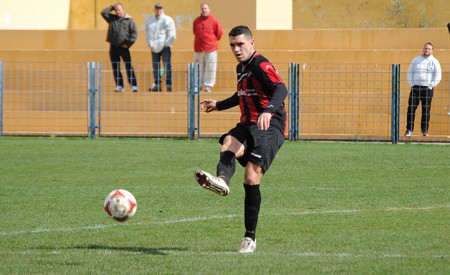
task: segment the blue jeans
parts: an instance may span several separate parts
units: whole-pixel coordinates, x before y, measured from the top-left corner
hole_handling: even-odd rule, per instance
[[[161,69],[161,65],[160,62],[162,58],[163,63],[163,67],[165,72],[165,79],[166,85],[171,85],[172,83],[172,79],[171,56],[171,48],[169,47],[164,47],[164,48],[161,52],[157,53],[152,52],[152,59],[153,71],[154,83],[158,85],[162,84],[161,83],[161,79],[162,73],[160,73]]]

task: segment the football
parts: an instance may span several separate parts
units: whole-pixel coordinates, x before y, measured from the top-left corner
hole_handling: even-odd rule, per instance
[[[122,189],[116,189],[108,194],[104,202],[104,208],[105,212],[115,220],[121,222],[127,221],[129,219],[136,213],[137,207],[137,203],[135,198],[132,193],[126,190]]]

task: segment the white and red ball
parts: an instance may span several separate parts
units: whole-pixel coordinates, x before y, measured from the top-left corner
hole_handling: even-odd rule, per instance
[[[133,194],[126,190],[122,189],[116,189],[108,194],[104,202],[104,209],[108,215],[112,217],[115,220],[121,222],[127,221],[130,218],[136,213],[137,207],[137,202]]]

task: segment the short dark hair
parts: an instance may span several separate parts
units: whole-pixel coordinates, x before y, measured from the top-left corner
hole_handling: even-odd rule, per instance
[[[233,36],[231,37],[237,36],[243,34],[248,37],[251,38],[252,38],[252,33],[250,29],[246,26],[240,25],[231,29],[230,33],[229,31],[229,36]]]

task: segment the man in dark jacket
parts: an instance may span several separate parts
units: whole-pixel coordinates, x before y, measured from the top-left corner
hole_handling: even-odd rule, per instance
[[[106,41],[110,43],[110,48],[109,53],[116,85],[115,91],[120,92],[123,90],[124,86],[122,75],[120,68],[120,61],[121,57],[125,64],[128,81],[133,92],[137,92],[138,90],[134,70],[131,63],[131,57],[129,49],[137,39],[137,29],[133,19],[130,15],[126,14],[122,4],[120,3],[116,3],[110,6],[109,6],[102,10],[101,15],[109,24]],[[115,11],[115,14],[110,12]]]

